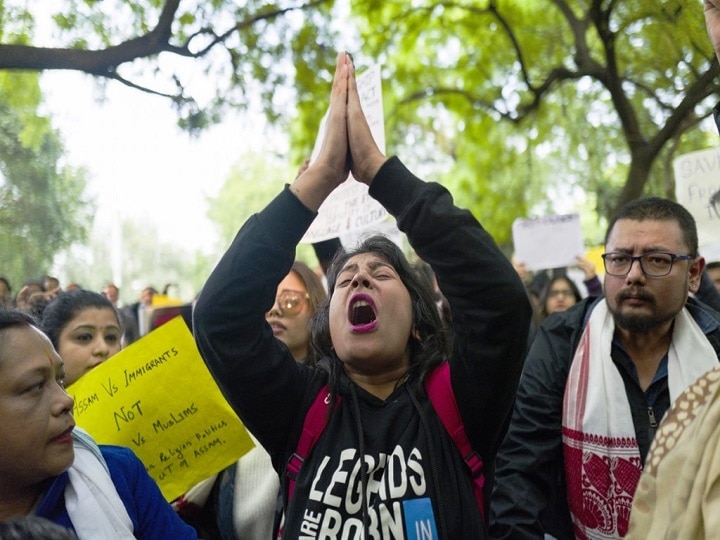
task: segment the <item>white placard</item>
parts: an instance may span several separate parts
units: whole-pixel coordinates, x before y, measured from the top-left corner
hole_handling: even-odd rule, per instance
[[[673,162],[676,188],[676,199],[693,215],[697,224],[700,254],[708,261],[720,260],[720,218],[716,213],[709,201],[720,189],[720,146],[714,148],[692,152],[676,158]]]
[[[579,213],[562,215],[555,215],[534,219],[517,219],[513,222],[512,229],[515,257],[520,262],[524,263],[527,269],[532,271],[577,265],[576,257],[584,255],[584,248]]]
[[[321,206],[317,217],[302,239],[302,243],[312,243],[337,237],[352,231],[362,230],[386,219],[388,214],[384,207],[368,195],[368,186],[356,181],[349,175],[348,179],[334,190]],[[358,92],[364,113],[375,141],[381,151],[385,154],[384,115],[383,110],[380,65],[375,65],[357,77]],[[311,160],[316,157],[324,136],[327,113],[322,119]]]

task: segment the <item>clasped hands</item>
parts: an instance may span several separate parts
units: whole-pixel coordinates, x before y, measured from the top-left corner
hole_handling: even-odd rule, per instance
[[[325,132],[318,155],[305,171],[294,181],[290,188],[301,201],[311,210],[316,211],[328,195],[347,178],[350,170],[356,180],[369,186],[378,171],[387,158],[377,147],[361,106],[352,59],[347,51],[338,54]]]

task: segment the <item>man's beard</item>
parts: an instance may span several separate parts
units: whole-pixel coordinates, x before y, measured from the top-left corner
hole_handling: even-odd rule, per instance
[[[616,326],[634,334],[646,334],[674,318],[676,314],[671,314],[631,315],[623,315],[618,308],[612,309],[608,303],[608,308],[612,315]],[[630,297],[629,291],[625,291],[617,294],[616,301],[618,306],[626,299]],[[654,297],[648,294],[644,294],[640,296],[646,301],[652,304],[653,307],[657,307]]]
[[[674,318],[674,315],[665,315],[661,316],[655,315],[624,315],[618,312],[611,310],[612,315],[616,326],[621,328],[633,334],[646,334]]]

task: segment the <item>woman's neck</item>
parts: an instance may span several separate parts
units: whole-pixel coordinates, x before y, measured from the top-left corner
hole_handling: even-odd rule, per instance
[[[42,491],[40,487],[33,487],[25,490],[7,491],[7,485],[3,485],[0,489],[0,522],[15,517],[20,517],[28,515],[31,511]]]
[[[399,386],[407,379],[409,372],[408,366],[401,366],[394,370],[380,374],[369,375],[361,373],[345,371],[349,378],[356,384],[371,394],[383,400],[387,399],[395,390]]]

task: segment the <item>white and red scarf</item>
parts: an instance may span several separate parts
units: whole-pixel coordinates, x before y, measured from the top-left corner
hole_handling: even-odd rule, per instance
[[[610,355],[615,326],[605,301],[601,301],[594,309],[582,335],[571,366],[564,397],[562,430],[568,500],[576,538],[598,540],[623,538],[627,530],[633,497],[642,470],[642,466],[629,404],[622,378]],[[673,401],[684,389],[717,363],[717,357],[703,333],[687,311],[683,309],[675,318],[672,341],[668,354],[668,381],[670,397]]]

